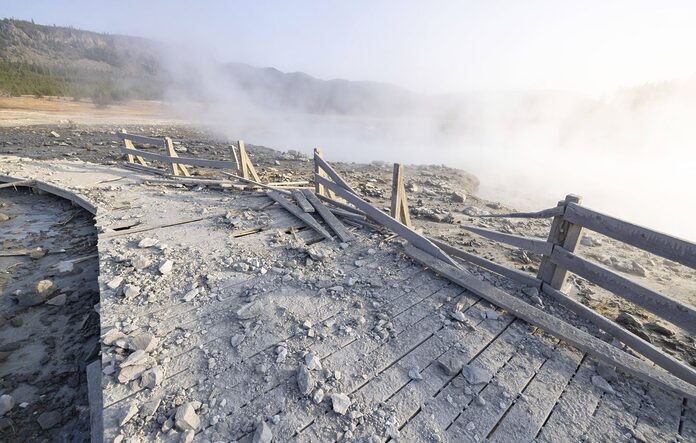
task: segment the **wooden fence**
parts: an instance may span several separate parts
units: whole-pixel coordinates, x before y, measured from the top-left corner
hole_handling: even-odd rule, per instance
[[[245,150],[243,141],[239,141],[240,159],[232,162],[177,157],[169,138],[160,139],[124,134],[118,135],[127,145],[120,151],[127,155],[130,163],[139,162],[138,168],[148,168],[144,159],[160,161],[170,164],[174,175],[185,170],[183,165],[237,170],[243,176],[222,172],[227,176],[267,189],[269,197],[328,240],[333,237],[311,215],[316,212],[342,241],[348,241],[351,236],[335,218],[336,214],[347,223],[387,228],[411,244],[403,250],[407,255],[457,284],[520,318],[573,345],[601,361],[662,387],[670,389],[696,401],[696,371],[692,368],[562,292],[569,271],[576,274],[644,308],[690,333],[696,332],[696,311],[693,307],[644,286],[609,269],[576,255],[575,250],[585,228],[696,269],[696,244],[648,229],[581,206],[579,196],[569,195],[555,207],[537,212],[492,215],[488,217],[553,218],[547,240],[498,232],[474,226],[464,226],[468,231],[492,240],[510,245],[542,256],[538,274],[534,275],[493,262],[418,232],[411,227],[403,176],[403,165],[394,165],[391,210],[389,215],[365,201],[325,159],[317,148],[314,153],[314,174],[315,192],[283,189],[279,184],[261,183]],[[461,267],[456,259],[468,262],[542,291],[579,316],[591,322],[665,370],[659,370],[651,364],[629,354],[537,308],[478,279]],[[162,147],[167,150],[168,156],[135,149],[132,142]],[[318,200],[331,204],[335,209],[325,208]]]

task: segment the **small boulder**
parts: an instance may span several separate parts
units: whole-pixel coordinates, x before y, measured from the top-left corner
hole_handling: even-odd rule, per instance
[[[271,443],[273,439],[273,435],[271,429],[265,421],[261,421],[257,426],[254,434],[252,440],[253,443]]]
[[[344,415],[348,409],[351,405],[351,400],[346,394],[340,393],[330,395],[331,396],[333,411],[340,415]]]
[[[173,261],[169,260],[165,260],[159,267],[159,272],[164,275],[168,274],[172,271],[173,267]]]
[[[591,380],[593,384],[604,392],[607,393],[612,394],[615,392],[614,391],[610,384],[602,377],[598,375],[594,375],[596,376],[592,376]]]
[[[315,383],[308,368],[304,366],[300,366],[297,372],[297,381],[298,387],[300,391],[303,395],[309,395],[314,387]]]
[[[7,394],[3,394],[5,395],[0,396],[0,416],[3,416],[8,412],[14,407],[14,400],[12,396]]]
[[[190,430],[196,431],[200,425],[200,419],[195,410],[191,402],[188,402],[178,407],[175,416],[175,424],[177,428],[181,431],[185,431]]]

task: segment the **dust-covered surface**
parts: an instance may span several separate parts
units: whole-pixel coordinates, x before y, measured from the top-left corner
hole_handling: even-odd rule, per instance
[[[0,174],[43,179],[82,195],[99,206],[96,222],[99,232],[103,416],[106,441],[122,441],[135,438],[165,441],[439,441],[627,441],[691,441],[695,436],[694,410],[677,397],[604,366],[406,259],[388,234],[349,227],[356,240],[346,244],[324,240],[259,192],[185,185],[110,166],[61,160],[37,161],[4,156]],[[416,224],[436,235],[448,235],[468,249],[531,271],[535,258],[525,259],[498,245],[467,236],[456,224],[477,221],[466,213],[509,209],[468,195],[461,184],[454,187],[447,168],[427,167],[406,179]],[[386,204],[391,169],[385,165],[341,165],[337,167],[378,206]],[[599,331],[532,291],[500,277],[468,267],[474,274],[595,334]],[[543,222],[514,224],[490,221],[504,230],[544,234]],[[279,164],[270,159],[279,174],[286,173],[282,162],[309,163],[298,155],[276,154]],[[251,149],[252,158],[263,157],[263,151]]]
[[[90,434],[90,419],[85,368],[87,364],[99,358],[99,321],[95,306],[99,301],[98,264],[96,245],[97,237],[91,214],[80,208],[71,207],[70,203],[50,195],[33,194],[26,189],[0,189],[0,294],[0,368],[2,415],[0,419],[0,441],[87,441]]]

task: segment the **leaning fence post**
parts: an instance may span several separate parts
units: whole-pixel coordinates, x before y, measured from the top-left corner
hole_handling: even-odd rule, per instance
[[[549,235],[547,241],[553,244],[552,252],[554,247],[559,246],[571,252],[574,251],[581,236],[582,226],[571,223],[565,220],[563,214],[553,217],[553,219]],[[539,267],[538,278],[555,289],[561,290],[566,280],[567,274],[566,269],[551,262],[550,257],[544,256]],[[563,213],[568,203],[574,203],[579,204],[583,198],[569,193],[563,201],[559,201],[558,206],[563,207]]]
[[[324,186],[315,180],[315,193],[329,198],[333,199],[335,198],[335,194]],[[314,162],[314,170],[315,174],[328,179],[328,176],[324,170],[319,165],[315,159]],[[314,152],[314,157],[324,158],[321,149],[315,147]]]
[[[391,216],[403,224],[410,227],[411,225],[409,210],[404,185],[404,170],[403,165],[394,162],[392,184],[391,207]]]

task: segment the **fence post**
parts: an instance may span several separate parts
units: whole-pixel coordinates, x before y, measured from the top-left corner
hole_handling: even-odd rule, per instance
[[[555,246],[560,246],[571,252],[574,251],[581,236],[582,226],[571,223],[565,220],[563,215],[558,215],[553,219],[549,235],[547,241],[553,244],[552,253]],[[558,290],[561,290],[566,281],[567,271],[565,268],[558,266],[551,262],[550,257],[544,256],[542,259],[537,277],[545,283]],[[563,208],[563,213],[568,203],[573,203],[580,204],[582,197],[572,194],[568,194],[564,200],[558,202],[558,206]]]
[[[171,165],[173,174],[176,176],[180,175],[181,172],[186,177],[191,176],[186,166],[181,164],[173,163],[172,161]],[[176,158],[178,155],[175,150],[173,144],[172,140],[169,136],[164,138],[167,152],[168,156]]]
[[[392,184],[391,207],[391,216],[403,224],[410,227],[411,225],[409,210],[404,185],[404,170],[403,165],[394,162]]]
[[[326,189],[323,185],[315,181],[315,193],[319,195],[325,196],[332,199],[335,199],[335,195],[332,190]],[[328,179],[328,176],[315,160],[314,163],[314,170],[315,174]],[[314,156],[319,157],[323,159],[323,155],[320,148],[314,148]]]

